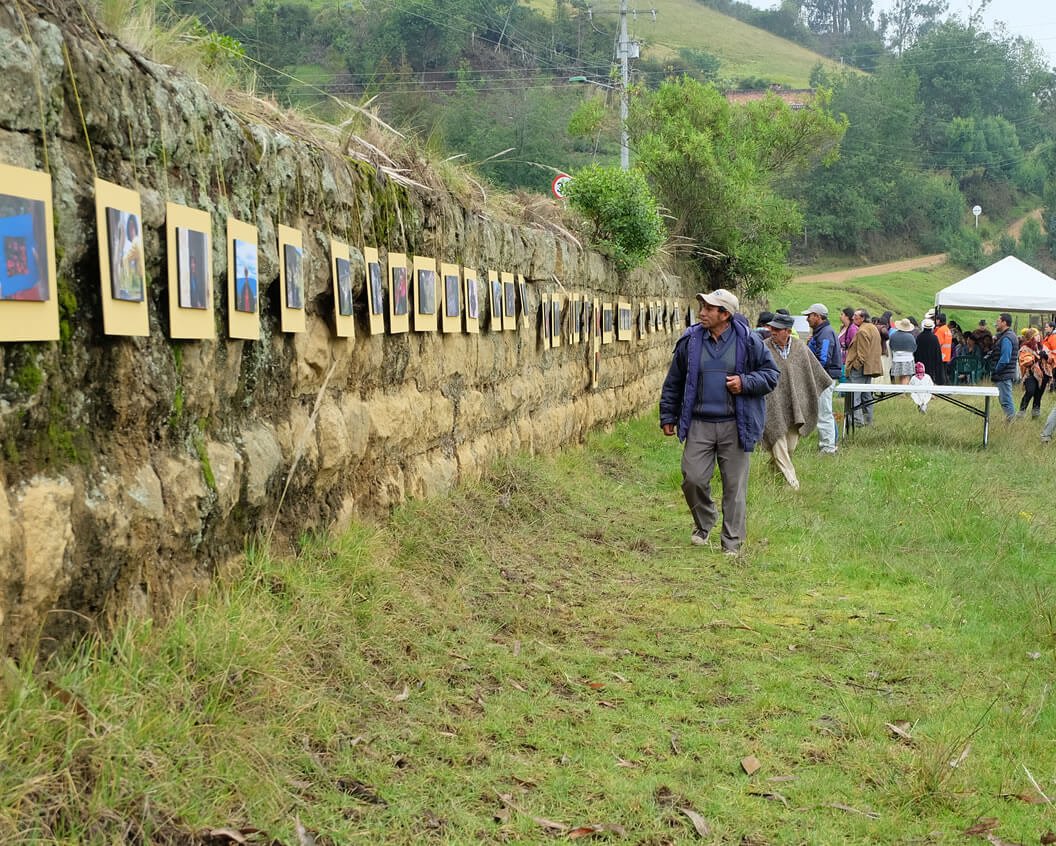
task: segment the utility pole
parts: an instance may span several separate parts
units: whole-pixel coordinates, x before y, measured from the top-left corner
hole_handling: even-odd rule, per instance
[[[628,35],[627,24],[628,0],[621,0],[620,11],[620,26],[617,53],[621,66],[620,114],[621,126],[621,167],[624,171],[629,169],[629,141],[627,125],[629,105],[628,101],[629,93],[629,62],[631,45]]]

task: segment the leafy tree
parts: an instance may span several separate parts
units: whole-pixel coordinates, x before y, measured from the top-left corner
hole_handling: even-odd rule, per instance
[[[790,236],[799,230],[801,218],[795,203],[778,195],[775,184],[797,173],[835,147],[845,127],[827,113],[824,95],[813,105],[795,112],[774,95],[746,107],[732,107],[716,89],[685,78],[665,81],[655,92],[649,91],[632,101],[629,125],[639,164],[673,218],[673,233],[689,240],[693,258],[715,286],[740,286],[749,294],[765,291],[787,277],[786,261]]]
[[[890,48],[899,56],[921,36],[937,26],[940,17],[948,11],[948,0],[895,0],[890,9],[881,12],[878,21],[878,30]]]
[[[578,171],[566,189],[571,207],[588,219],[594,226],[592,240],[595,247],[612,258],[618,269],[626,271],[641,265],[663,244],[665,237],[664,226],[656,202],[643,175],[638,170],[624,170],[618,167],[591,165]]]

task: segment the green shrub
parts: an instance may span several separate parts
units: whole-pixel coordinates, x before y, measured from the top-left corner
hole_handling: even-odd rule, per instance
[[[639,171],[591,165],[576,173],[566,190],[570,205],[594,225],[593,246],[611,258],[619,270],[626,271],[639,266],[657,251],[665,239],[666,233],[656,202],[643,175]]]

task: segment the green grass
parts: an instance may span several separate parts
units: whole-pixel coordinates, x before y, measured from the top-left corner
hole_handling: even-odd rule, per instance
[[[845,68],[838,63],[787,40],[723,14],[695,0],[669,0],[658,12],[655,24],[648,12],[640,12],[631,29],[631,36],[644,42],[644,57],[663,60],[677,55],[679,48],[686,47],[704,50],[721,60],[720,76],[731,79],[754,77],[770,80],[794,88],[808,88],[812,69],[819,63],[837,72]],[[618,16],[607,9],[596,7],[594,16],[597,25],[615,33],[618,26]],[[553,14],[554,0],[530,0],[529,5],[549,15]]]
[[[0,842],[45,844],[187,843],[210,827],[259,828],[282,843],[295,844],[298,821],[323,843],[546,843],[555,839],[539,822],[622,825],[629,844],[695,843],[685,806],[707,819],[715,843],[957,843],[978,818],[994,817],[1002,840],[1030,844],[1056,825],[1053,807],[1016,799],[1033,791],[1027,769],[1049,796],[1056,794],[1056,709],[1051,698],[1056,631],[1052,509],[1036,473],[1051,460],[1031,422],[994,430],[990,450],[981,451],[978,419],[937,401],[924,419],[902,398],[877,406],[876,425],[823,461],[809,437],[794,456],[803,488],[797,495],[775,480],[760,453],[752,461],[747,555],[737,561],[688,545],[689,521],[679,490],[679,447],[646,415],[554,457],[521,457],[498,464],[486,480],[431,501],[407,504],[381,526],[357,526],[338,538],[305,537],[294,556],[250,552],[244,573],[160,625],[140,623],[48,663],[6,666],[0,702]],[[893,737],[884,724],[906,720],[912,744]],[[761,770],[748,778],[738,762],[752,754]]]

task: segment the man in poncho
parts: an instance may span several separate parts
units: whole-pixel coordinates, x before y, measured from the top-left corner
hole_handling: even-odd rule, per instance
[[[762,438],[762,445],[771,452],[773,464],[795,491],[800,487],[791,456],[801,435],[807,434],[817,426],[820,395],[834,383],[831,378],[803,341],[793,335],[793,318],[778,314],[768,323],[772,334],[765,344],[781,373],[776,387],[768,398],[766,420]]]

